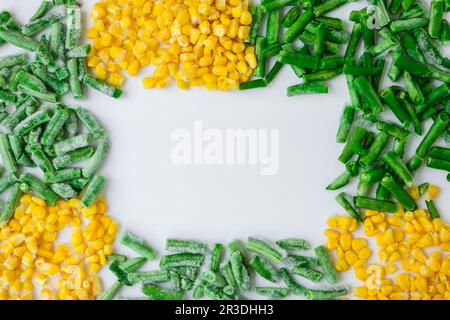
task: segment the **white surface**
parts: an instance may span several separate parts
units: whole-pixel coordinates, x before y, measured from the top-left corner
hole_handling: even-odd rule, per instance
[[[102,122],[109,132],[112,148],[102,172],[108,179],[106,193],[111,215],[120,222],[122,229],[127,229],[144,238],[161,252],[166,237],[192,238],[211,242],[227,242],[235,238],[245,239],[248,235],[257,235],[272,239],[287,237],[303,237],[318,245],[324,242],[325,219],[332,213],[345,213],[334,200],[336,192],[325,191],[325,186],[343,171],[343,166],[336,160],[343,146],[335,142],[335,136],[342,107],[349,99],[343,75],[328,82],[330,93],[325,95],[308,95],[286,98],[285,93],[286,87],[299,82],[286,66],[267,89],[238,92],[213,92],[198,88],[187,91],[178,90],[174,85],[164,90],[144,90],[139,80],[150,72],[142,70],[137,78],[127,80],[123,98],[114,100],[92,90],[87,90],[87,99],[81,104],[90,109]],[[257,168],[250,166],[174,166],[171,161],[171,132],[178,128],[191,129],[195,120],[201,120],[206,128],[233,128],[280,129],[280,171],[276,176],[260,176]],[[12,11],[20,22],[25,22],[42,0],[13,1],[3,0],[0,7]],[[426,168],[420,171],[417,182],[427,181],[443,186],[449,186],[444,173]],[[345,20],[350,10],[365,6],[363,2],[346,5],[332,14]],[[443,202],[448,188],[437,203],[443,215],[448,217],[448,204]],[[88,20],[88,12],[94,1],[83,1],[84,19]],[[104,269],[105,285],[111,284],[114,278]],[[1,56],[10,51],[9,46],[0,48]],[[123,294],[138,294],[138,290],[128,289]],[[355,193],[356,183],[345,189]],[[129,252],[117,245],[119,252]]]

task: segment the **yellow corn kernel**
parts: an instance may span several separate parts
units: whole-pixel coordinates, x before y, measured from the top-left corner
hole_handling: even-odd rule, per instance
[[[395,278],[396,283],[398,284],[403,291],[409,291],[410,287],[409,274],[405,273],[399,273]]]
[[[341,271],[347,271],[350,267],[344,259],[338,259],[335,265],[336,270]]]
[[[327,229],[324,231],[324,235],[331,239],[337,239],[335,240],[339,239],[339,238],[341,234],[339,231],[332,229]]]
[[[342,233],[339,238],[339,243],[343,250],[346,251],[351,249],[352,241],[352,237],[350,233],[346,232],[344,233]]]
[[[433,277],[434,273],[427,265],[420,265],[419,269],[419,273],[423,276],[427,278],[429,278]]]
[[[360,286],[353,289],[353,293],[356,297],[363,298],[367,298],[368,294],[368,288],[365,286]]]
[[[440,191],[439,187],[438,187],[435,185],[430,185],[427,189],[426,193],[426,197],[429,199],[435,199],[438,195]]]
[[[250,25],[252,21],[252,17],[250,13],[251,12],[245,11],[241,14],[239,21],[241,24],[246,25]]]
[[[365,281],[369,276],[369,275],[364,267],[360,267],[356,269],[355,270],[355,278],[359,279],[357,280]]]
[[[332,250],[338,248],[338,240],[336,239],[328,238],[326,241],[326,245],[327,249]]]
[[[349,265],[353,265],[358,259],[358,255],[354,251],[350,250],[346,252],[345,253],[344,258],[345,256],[345,260]]]
[[[372,254],[372,251],[368,248],[367,247],[362,249],[361,249],[359,253],[358,254],[359,259],[366,260],[370,258]]]
[[[365,219],[363,224],[364,228],[364,231],[366,236],[373,236],[375,233],[375,229],[373,223],[370,219]]]

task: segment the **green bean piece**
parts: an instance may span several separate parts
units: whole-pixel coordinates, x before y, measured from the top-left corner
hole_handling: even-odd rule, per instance
[[[286,288],[274,287],[256,287],[255,290],[256,293],[262,296],[266,296],[272,299],[280,299],[288,296],[290,292],[290,290]]]
[[[43,145],[53,145],[57,136],[62,129],[69,116],[69,112],[66,108],[58,107],[55,112],[53,116],[48,123],[42,135],[40,140]]]
[[[353,59],[355,54],[358,47],[358,45],[362,36],[362,31],[361,24],[357,23],[356,22],[353,26],[349,41],[344,56],[346,60],[350,60]]]
[[[32,161],[43,171],[45,172],[49,172],[54,171],[54,166],[53,168],[52,162],[47,156],[44,151],[40,145],[36,144],[37,145],[31,145],[29,149],[31,156]]]
[[[102,127],[95,117],[93,116],[91,112],[86,109],[81,107],[77,107],[74,111],[83,124],[94,137],[95,138],[99,138],[105,135],[105,133]]]
[[[201,253],[206,253],[209,249],[207,244],[199,241],[190,240],[170,239],[171,238],[167,239],[165,245],[165,249],[168,251],[180,252]]]
[[[421,28],[417,28],[413,32],[417,42],[419,48],[425,58],[426,62],[432,65],[437,67],[441,67],[444,62],[444,59],[439,51],[434,45],[429,35],[425,30]]]
[[[326,187],[326,190],[337,190],[347,185],[350,181],[352,176],[350,172],[347,170],[346,170],[334,180]]]
[[[184,266],[189,267],[196,267],[198,268],[202,266],[204,261],[204,255],[197,253],[193,253],[186,252],[182,253],[179,253],[163,256],[160,261],[160,269],[170,269],[176,267]]]
[[[92,147],[85,147],[67,153],[61,156],[59,156],[55,157],[52,161],[53,165],[57,171],[58,170],[64,168],[82,160],[87,159],[91,157],[94,151]]]
[[[365,128],[361,127],[356,127],[353,131],[349,136],[346,144],[338,159],[339,159],[339,161],[345,164],[346,163],[350,160],[354,153],[353,149],[355,145],[360,144],[362,140],[367,133],[368,132]]]
[[[69,86],[66,82],[62,82],[49,73],[47,71],[45,67],[39,64],[35,64],[32,68],[32,72],[34,76],[35,76],[39,79],[47,86],[57,94],[59,95],[63,95],[69,90]]]
[[[327,31],[324,25],[323,24],[319,24],[318,28],[317,26],[316,36],[314,44],[314,49],[313,51],[315,56],[322,56],[325,50],[325,40]]]
[[[415,201],[411,197],[395,180],[392,176],[385,176],[381,181],[381,183],[388,191],[392,193],[394,197],[395,197],[405,210],[406,210],[410,211],[415,209],[416,205]]]
[[[35,193],[46,201],[48,205],[53,205],[57,202],[58,197],[46,184],[36,177],[29,173],[26,173],[21,175],[19,181],[26,184],[30,187],[31,191]]]
[[[440,42],[445,44],[446,43],[449,41],[450,41],[450,25],[448,21],[444,19],[443,18],[441,28],[441,32],[439,38]]]
[[[278,278],[277,272],[268,260],[264,258],[260,257],[256,255],[251,259],[249,263],[252,268],[262,277],[271,282],[277,282]]]
[[[137,270],[143,265],[147,262],[147,258],[143,257],[137,257],[133,258],[127,259],[125,261],[120,263],[118,267],[126,273],[133,272]]]
[[[263,79],[255,79],[257,80],[252,80],[244,82],[239,84],[239,90],[247,90],[257,88],[262,88],[267,86],[267,82]]]
[[[390,137],[389,134],[386,133],[382,131],[376,138],[375,140],[370,147],[367,154],[361,158],[359,162],[363,168],[368,169],[378,158],[386,146],[389,141]]]
[[[295,267],[292,271],[292,273],[303,277],[311,281],[316,282],[320,281],[322,277],[322,272],[310,268],[298,266],[299,267]]]
[[[30,19],[30,21],[33,21],[38,19],[44,16],[54,5],[53,1],[49,0],[43,0],[42,2],[36,11]]]
[[[425,111],[429,108],[437,104],[441,103],[444,99],[450,95],[450,89],[448,85],[447,84],[443,84],[433,89],[428,93],[424,99],[423,103],[416,106],[416,111],[419,115]]]
[[[413,184],[413,176],[412,174],[409,170],[406,165],[394,151],[389,151],[383,155],[383,159],[388,166],[395,172],[408,187],[411,187]]]
[[[27,60],[27,55],[25,54],[12,54],[14,55],[5,56],[1,58],[0,59],[0,69],[9,70],[3,68],[10,68],[15,66],[24,64]]]
[[[328,290],[324,290],[308,289],[305,294],[306,298],[310,300],[320,300],[331,299],[349,294],[350,290],[347,288],[335,288]]]
[[[416,154],[424,159],[428,154],[430,149],[435,142],[444,132],[449,122],[449,117],[445,112],[441,112],[436,118],[432,126],[425,136],[416,150]]]
[[[70,90],[71,90],[73,98],[77,100],[81,99],[83,96],[83,92],[78,72],[79,71],[78,64],[78,60],[76,59],[70,59],[67,63],[67,68],[69,71],[70,78],[69,79]]]
[[[81,177],[81,169],[77,168],[68,168],[62,170],[50,172],[48,171],[44,173],[44,182],[49,183],[57,183],[75,179]]]
[[[165,282],[169,281],[169,272],[165,270],[154,270],[156,271],[136,272],[131,272],[127,273],[128,281],[133,284],[140,283],[148,284],[153,283],[158,283]]]
[[[295,6],[294,6],[285,14],[281,21],[281,25],[285,28],[288,28],[292,26],[292,25],[298,18],[301,13],[301,7]]]
[[[442,0],[433,0],[431,1],[430,12],[430,20],[428,26],[428,31],[429,35],[433,38],[439,38],[439,37],[441,33],[441,27],[443,18],[444,10],[444,1]]]
[[[314,7],[314,13],[316,16],[320,16],[337,8],[349,2],[347,1],[349,0],[327,0],[325,1],[319,5]]]
[[[394,213],[397,211],[397,207],[395,203],[391,201],[386,200],[382,200],[365,197],[359,196],[355,196],[357,197],[354,197],[355,206],[358,208],[368,209],[386,212]]]
[[[266,85],[270,84],[275,77],[279,72],[283,66],[284,64],[281,63],[277,61],[275,63],[269,71],[267,75],[265,76],[264,80],[266,84]]]
[[[256,36],[255,43],[255,53],[257,60],[257,65],[255,69],[253,74],[257,77],[261,78],[265,76],[266,63],[266,59],[263,57],[262,52],[263,49],[266,45],[266,40],[265,38],[260,36]],[[260,83],[258,83],[262,86],[264,84]]]
[[[121,90],[109,84],[102,80],[88,74],[86,74],[83,79],[83,83],[88,86],[103,93],[108,96],[115,98],[119,98],[122,94]]]
[[[423,196],[426,192],[427,191],[430,184],[428,183],[422,183],[422,184],[418,186],[419,194],[421,196]]]
[[[385,132],[391,136],[398,139],[405,139],[409,137],[411,133],[410,131],[399,126],[392,122],[378,121],[377,124],[377,129],[380,131]]]
[[[156,256],[156,251],[147,244],[145,242],[129,232],[125,232],[120,236],[119,240],[121,244],[133,250],[149,261],[154,260]]]
[[[450,161],[431,158],[430,158],[427,163],[427,165],[428,167],[440,170],[442,170],[450,172]]]
[[[315,248],[314,250],[316,254],[320,264],[322,268],[323,274],[327,282],[331,284],[335,284],[337,281],[337,276],[336,271],[328,253],[327,249],[323,245]]]
[[[261,7],[264,12],[269,12],[283,7],[289,5],[293,5],[297,3],[297,0],[263,0],[261,3]]]
[[[116,281],[111,287],[103,291],[96,299],[99,300],[113,300],[118,293],[119,291],[122,287],[122,283],[118,281]]]
[[[344,143],[346,142],[352,126],[355,113],[355,108],[351,106],[347,105],[345,106],[344,107],[343,112],[342,112],[338,129],[336,136],[336,141],[339,143]]]
[[[77,196],[78,194],[78,192],[73,189],[69,184],[65,183],[52,183],[51,185],[50,183],[50,188],[59,196],[65,199],[69,199]]]
[[[427,26],[429,21],[428,18],[423,17],[419,17],[417,18],[413,18],[402,20],[395,20],[391,22],[390,27],[391,31],[394,33],[409,31],[413,30]]]
[[[91,50],[91,45],[89,44],[85,44],[76,47],[67,52],[67,58],[73,59],[74,58],[83,58],[89,55],[89,54]]]
[[[78,190],[82,190],[87,184],[89,181],[88,179],[82,178],[78,178],[70,181],[67,181],[68,184],[74,188]]]
[[[276,248],[267,242],[262,240],[251,237],[249,237],[247,242],[246,244],[246,248],[251,251],[261,255],[269,260],[274,263],[278,263],[283,259],[284,255]]]
[[[297,52],[289,52],[284,50],[282,51],[281,51],[279,56],[278,61],[284,64],[287,64],[294,65],[300,68],[306,68],[314,70],[318,68],[318,65],[319,61],[318,57],[307,55]]]
[[[91,205],[94,201],[97,196],[102,190],[104,186],[106,181],[105,177],[97,175],[91,178],[84,191],[82,197],[80,201],[83,206],[87,207]]]
[[[407,140],[405,139],[396,139],[394,143],[394,147],[393,150],[399,157],[401,160],[404,156],[406,151]]]
[[[268,15],[266,29],[266,38],[267,44],[271,44],[277,42],[278,42],[279,38],[280,16],[280,11],[275,9],[269,12]]]
[[[0,154],[2,158],[3,162],[3,163],[8,173],[9,172],[16,172],[18,169],[17,163],[12,150],[11,148],[10,141],[7,134],[0,134]]]
[[[343,57],[338,55],[333,55],[329,56],[326,56],[319,60],[319,70],[328,69],[334,69],[343,66],[345,61]]]
[[[223,253],[223,245],[220,243],[216,243],[213,248],[210,261],[210,266],[209,270],[215,272],[217,272],[219,269]]]
[[[66,8],[67,16],[66,26],[67,24],[65,48],[69,50],[74,48],[78,46],[80,41],[81,33],[81,8],[76,5],[71,5]]]
[[[309,250],[311,247],[310,243],[303,239],[295,238],[286,238],[284,239],[278,240],[277,239],[276,244],[280,247],[287,250]]]
[[[411,105],[408,101],[408,100],[403,97],[401,100],[407,111],[411,120],[411,121],[413,124],[415,132],[418,135],[422,135],[423,131],[422,130],[422,126],[420,121],[418,118],[417,114]]]
[[[304,45],[306,46],[313,47],[315,40],[315,35],[312,33],[306,30],[304,30],[301,34],[299,38]],[[325,52],[328,54],[334,55],[338,54],[339,45],[336,43],[329,41],[325,40]]]
[[[309,32],[317,35],[317,32],[320,25],[321,25],[325,28],[325,32],[324,39],[337,44],[342,44],[346,43],[349,39],[350,35],[350,33],[340,29],[336,29],[329,27],[324,23],[317,22],[315,19],[314,21],[310,22],[305,28],[305,30]]]
[[[17,178],[15,174],[13,173],[7,173],[1,177],[0,180],[0,193],[4,192],[7,189],[17,182]]]
[[[279,42],[274,42],[270,44],[267,43],[260,52],[260,54],[262,57],[267,58],[275,56],[280,52],[281,48],[281,43]]]
[[[94,153],[90,158],[82,170],[82,176],[85,178],[91,178],[99,169],[103,163],[109,150],[109,143],[106,137],[102,137]]]
[[[294,295],[305,295],[307,289],[303,286],[297,283],[290,275],[287,269],[285,268],[281,268],[277,271],[280,277],[286,285],[291,291]]]
[[[223,261],[225,262],[221,263],[219,268],[222,275],[226,280],[228,284],[228,286],[232,286],[233,288],[237,287],[237,283],[232,270],[231,263],[228,261]]]
[[[380,183],[379,183],[376,190],[376,199],[381,200],[389,200],[390,198],[390,192]]]
[[[29,73],[22,70],[20,70],[15,76],[15,80],[16,80],[18,84],[31,90],[41,93],[47,93],[48,91],[44,83],[37,77]]]
[[[54,144],[54,149],[57,156],[62,156],[65,154],[74,150],[89,146],[93,140],[93,135],[90,133],[85,133],[87,134],[82,134],[65,139],[58,142]]]
[[[153,300],[183,300],[184,298],[184,293],[175,290],[163,288],[155,285],[148,284],[144,284],[142,290],[145,295],[149,297]]]
[[[231,298],[225,294],[221,289],[214,286],[209,285],[205,283],[203,287],[204,293],[207,297],[213,300],[228,300]]]
[[[431,200],[425,200],[427,207],[428,210],[432,219],[436,219],[440,218],[440,215],[433,201],[433,200],[429,199]]]
[[[309,73],[302,76],[305,83],[312,82],[318,82],[328,80],[338,76],[342,73],[342,66],[334,69],[326,70],[321,70],[314,72]],[[322,91],[325,89],[321,89]]]
[[[260,27],[263,13],[261,7],[250,2],[249,9],[252,16],[252,22],[250,27],[248,39],[247,40],[251,45],[255,45],[256,39],[259,32]]]
[[[227,281],[225,279],[220,273],[211,271],[206,271],[201,274],[201,279],[205,282],[213,286],[222,288],[226,286],[227,285]]]
[[[323,81],[312,81],[310,82],[302,83],[295,85],[289,86],[287,89],[287,93],[285,94],[289,97],[297,95],[306,94],[311,94],[315,93],[317,94],[324,93],[328,93],[328,88]]]
[[[204,285],[200,283],[195,287],[194,288],[192,296],[194,300],[196,300],[201,299],[204,295]]]
[[[4,41],[9,43],[15,46],[32,52],[36,51],[38,47],[40,44],[39,42],[27,36],[26,36],[19,32],[10,30],[2,29],[0,29],[0,39],[3,39]]]
[[[407,92],[412,102],[416,104],[420,104],[424,102],[424,97],[418,85],[414,79],[412,77],[409,72],[405,71],[403,74],[403,78]]]
[[[26,36],[32,36],[46,29],[53,24],[59,21],[63,18],[61,15],[57,14],[52,14],[54,15],[47,15],[47,16],[32,20],[21,28],[21,33]]]
[[[284,34],[284,39],[286,43],[290,43],[294,41],[300,34],[304,29],[308,23],[312,21],[314,17],[314,13],[311,9],[307,9],[302,13],[300,15],[296,21],[290,26]],[[1,38],[1,33],[0,36]]]
[[[283,260],[284,264],[291,268],[294,268],[298,266],[313,268],[315,268],[319,266],[319,262],[317,258],[313,257],[298,255],[288,254]]]
[[[374,4],[376,7],[375,13],[378,25],[382,27],[383,27],[389,24],[391,21],[389,14],[388,14],[386,6],[384,1],[380,0],[375,0],[374,3]]]
[[[34,128],[50,120],[50,115],[48,109],[42,109],[27,117],[19,123],[17,125],[14,129],[14,134],[15,134],[20,137],[24,136],[25,134],[29,132]]]
[[[22,139],[14,135],[9,135],[8,137],[10,146],[15,159],[18,163],[19,160],[24,154]]]
[[[343,68],[344,74],[361,75],[374,75],[379,74],[380,70],[378,67],[370,66],[359,66],[352,64],[345,64]]]
[[[404,47],[409,56],[413,58],[413,59],[422,63],[426,62],[414,37],[409,33],[403,33],[402,36]]]
[[[412,172],[415,172],[422,164],[424,160],[424,159],[419,156],[416,154],[414,155],[413,155],[407,163],[407,165],[408,169]]]
[[[347,212],[348,213],[359,222],[363,222],[364,221],[364,217],[362,213],[357,210],[353,205],[353,201],[351,199],[346,193],[342,192],[336,196],[336,200]]]
[[[354,86],[354,81],[353,83],[354,77],[351,75],[345,75],[346,80],[349,93],[351,100],[351,105],[356,109],[361,109],[361,103],[359,95],[356,90]]]
[[[320,17],[316,17],[315,20],[320,23],[322,23],[328,27],[337,30],[344,30],[344,24],[342,20],[338,18],[325,16],[318,16]]]
[[[373,112],[378,113],[382,112],[383,111],[383,107],[381,102],[378,96],[370,82],[368,81],[366,77],[360,76],[358,76],[354,81],[354,85],[356,90],[359,94],[361,96],[366,100],[370,107]]]
[[[235,251],[237,252],[233,252],[230,256],[230,262],[233,274],[237,284],[242,291],[248,291],[251,289],[251,285],[250,278],[248,271],[243,262],[243,258],[239,251]]]
[[[0,222],[4,223],[9,221],[13,215],[16,208],[23,193],[22,192],[20,188],[20,184],[19,183],[15,183],[12,188],[12,190],[7,199],[2,209],[0,216]]]
[[[370,19],[372,19],[372,16],[368,13],[370,12],[363,12],[360,19],[362,35],[364,45],[364,49],[368,51],[369,50],[375,45],[375,31],[371,23]]]
[[[49,102],[56,103],[58,100],[58,96],[54,93],[49,92],[45,93],[42,93],[31,89],[22,85],[18,85],[18,90],[21,92],[33,97],[44,100]]]
[[[67,128],[65,128],[69,136],[74,136],[79,135],[78,119],[74,110],[68,109],[70,114],[69,117],[66,122],[65,127]],[[90,140],[91,139],[94,137],[92,136],[94,135],[90,134],[91,136]]]
[[[437,146],[433,146],[435,147],[432,147],[428,155],[429,157],[442,160],[450,161],[450,148],[441,147]]]
[[[0,100],[2,100],[8,102],[16,103],[17,99],[17,96],[14,94],[8,91],[4,90],[0,90]]]

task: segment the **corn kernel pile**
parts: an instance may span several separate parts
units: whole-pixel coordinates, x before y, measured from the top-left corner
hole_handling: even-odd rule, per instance
[[[73,198],[68,201],[60,200],[53,206],[46,205],[45,201],[37,197],[26,194],[21,197],[19,205],[15,210],[14,217],[0,229],[0,299],[33,299],[39,296],[43,299],[93,299],[102,292],[101,280],[96,274],[107,261],[107,256],[113,252],[112,244],[119,226],[106,213],[107,208],[104,197],[99,197],[90,207],[82,208],[78,198]],[[63,243],[59,244],[55,242],[59,232],[69,225],[75,228],[71,236],[71,245]],[[84,227],[83,222],[88,223]]]
[[[88,60],[88,66],[95,69],[96,76],[119,88],[125,81],[122,70],[133,76],[137,75],[140,69],[150,64],[154,66],[153,76],[143,78],[143,87],[148,88],[162,88],[167,86],[173,78],[180,89],[187,89],[191,86],[203,86],[207,89],[229,90],[237,88],[240,82],[248,81],[257,63],[253,47],[244,43],[248,35],[252,18],[248,8],[248,0],[165,0],[161,1],[147,0],[103,0],[95,4],[90,14],[93,24],[87,35],[93,42],[93,49]]]
[[[401,208],[393,215],[371,210],[365,210],[365,221],[362,226],[366,237],[376,237],[376,243],[378,247],[378,259],[377,263],[369,261],[372,254],[365,237],[354,237],[357,226],[356,220],[348,216],[333,216],[328,219],[327,224],[330,228],[325,231],[327,238],[326,246],[329,250],[334,251],[337,257],[335,266],[338,271],[346,271],[353,267],[356,278],[365,284],[354,289],[353,294],[357,297],[365,299],[388,300],[435,300],[450,299],[450,254],[444,254],[450,251],[450,224],[443,222],[440,218],[432,220],[428,212],[422,208],[408,213]],[[427,192],[427,197],[432,198],[439,192],[436,186],[430,186]]]

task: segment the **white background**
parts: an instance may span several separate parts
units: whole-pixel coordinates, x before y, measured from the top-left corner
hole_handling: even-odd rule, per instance
[[[343,165],[336,161],[343,145],[335,143],[335,136],[342,107],[349,99],[343,75],[329,82],[329,94],[285,97],[286,86],[300,82],[286,66],[268,88],[241,92],[215,92],[197,88],[182,92],[173,85],[166,89],[144,90],[141,85],[141,78],[150,74],[150,70],[142,70],[136,78],[127,80],[122,98],[115,100],[88,89],[86,99],[82,104],[97,116],[108,130],[112,147],[102,172],[108,179],[106,191],[110,214],[120,222],[122,230],[127,229],[144,238],[162,253],[166,237],[190,238],[213,242],[227,242],[235,238],[245,239],[249,234],[274,239],[289,237],[302,237],[317,245],[324,243],[325,220],[331,214],[344,212],[333,199],[337,193],[326,191],[325,186],[343,171]],[[201,120],[205,128],[280,129],[280,170],[276,176],[261,176],[256,166],[175,166],[171,161],[171,134],[177,128],[192,130],[194,120]],[[42,0],[29,0],[23,1],[1,0],[0,9],[10,10],[21,23],[25,23]],[[437,204],[444,217],[449,204],[444,203],[448,190],[444,173],[424,168],[418,173],[417,182],[429,181],[444,187],[444,192]],[[364,7],[366,3],[351,3],[331,14],[346,20],[351,10]],[[88,12],[95,1],[83,1],[83,19],[89,24]],[[109,271],[103,270],[105,285],[111,284],[114,280]],[[0,48],[1,55],[15,51],[8,45]],[[126,289],[123,294],[138,294],[137,289]],[[355,193],[356,183],[346,190]],[[117,245],[118,252],[130,252]],[[351,275],[347,274],[344,280],[350,283]],[[345,26],[349,32],[351,27],[348,22]]]

